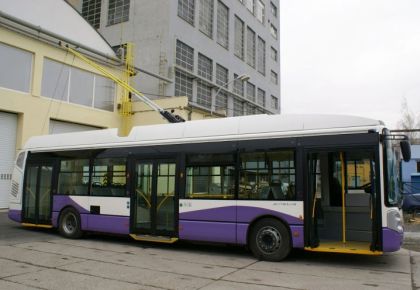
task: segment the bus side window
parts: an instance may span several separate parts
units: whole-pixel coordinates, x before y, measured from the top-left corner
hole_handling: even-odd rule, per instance
[[[192,154],[187,156],[186,181],[186,188],[185,197],[195,199],[233,199],[235,191],[235,170],[233,154]]]
[[[126,194],[126,158],[99,158],[94,160],[92,176],[92,189],[91,196],[107,196],[124,197]]]
[[[58,194],[67,195],[88,195],[89,173],[89,159],[73,159],[71,160],[61,160],[60,164],[60,168],[58,182]]]
[[[248,153],[244,153],[240,154],[241,164],[240,172],[239,199],[264,200],[293,200],[296,198],[295,191],[295,155],[293,150],[281,150],[277,151],[260,152]]]

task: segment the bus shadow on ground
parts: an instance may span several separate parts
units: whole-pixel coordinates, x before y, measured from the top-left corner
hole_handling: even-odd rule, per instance
[[[97,233],[85,233],[81,240],[96,241],[99,243],[106,243],[123,246],[133,246],[144,249],[152,249],[170,251],[176,251],[192,253],[203,255],[216,255],[235,258],[253,258],[252,254],[246,247],[224,244],[207,243],[187,241],[179,241],[173,244],[165,244],[149,242],[143,242],[136,241],[127,236],[123,236]],[[283,261],[287,263],[294,262],[304,263],[308,265],[319,265],[360,268],[362,266],[384,266],[393,263],[392,255],[388,254],[381,256],[372,256],[366,255],[348,254],[313,252],[304,251],[303,249],[292,249],[291,254]],[[45,241],[49,239],[64,239],[58,233],[57,229],[23,228],[18,226],[14,226],[15,230],[20,230],[26,235],[29,233],[39,235],[40,239]]]

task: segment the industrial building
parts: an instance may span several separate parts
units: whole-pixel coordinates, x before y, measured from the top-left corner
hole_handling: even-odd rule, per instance
[[[157,99],[175,96],[187,96],[192,109],[223,116],[234,116],[263,113],[274,114],[280,113],[280,109],[279,8],[279,0],[143,0],[67,0],[96,28],[117,51],[121,44],[132,42],[135,47],[135,65],[143,71],[134,78],[134,84],[149,97]]]

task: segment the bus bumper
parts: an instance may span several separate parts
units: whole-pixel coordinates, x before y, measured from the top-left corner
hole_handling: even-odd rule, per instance
[[[403,232],[399,232],[391,229],[389,228],[383,228],[382,231],[382,240],[383,252],[393,252],[398,251],[401,247],[403,243]]]
[[[10,219],[17,222],[21,222],[21,210],[15,210],[9,209],[8,215],[9,219]]]

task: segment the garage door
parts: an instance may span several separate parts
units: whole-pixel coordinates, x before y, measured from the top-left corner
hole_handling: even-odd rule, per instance
[[[11,188],[11,176],[13,171],[16,149],[17,116],[16,114],[12,114],[8,113],[0,112],[0,208],[7,208],[9,195]]]
[[[77,132],[93,130],[102,129],[102,128],[95,127],[91,126],[83,125],[75,123],[60,121],[54,120],[50,120],[49,130],[49,134],[55,134],[64,133]]]

